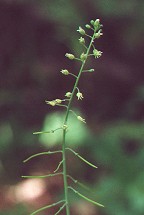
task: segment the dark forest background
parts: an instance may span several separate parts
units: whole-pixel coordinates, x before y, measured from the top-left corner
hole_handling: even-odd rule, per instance
[[[93,192],[81,191],[85,195],[105,205],[105,209],[100,209],[70,193],[72,215],[144,215],[144,209],[144,90],[144,0],[138,0],[39,0],[0,0],[0,7],[0,215],[26,215],[38,208],[56,201],[63,195],[63,183],[61,177],[45,179],[22,179],[20,175],[48,174],[55,169],[60,157],[55,155],[36,158],[25,164],[22,161],[32,154],[48,150],[59,149],[61,142],[60,133],[40,136],[31,134],[35,131],[54,129],[60,122],[63,115],[63,109],[52,108],[46,105],[44,101],[63,97],[66,91],[70,91],[74,80],[70,77],[62,77],[59,70],[67,68],[75,72],[79,69],[78,64],[68,61],[64,56],[66,52],[77,54],[82,50],[78,41],[79,35],[76,31],[79,26],[83,26],[92,19],[100,18],[103,25],[103,37],[97,41],[96,47],[103,52],[103,56],[97,60],[91,60],[89,67],[95,68],[95,73],[90,74],[86,73],[79,83],[85,98],[79,104],[75,104],[76,110],[86,118],[87,126],[80,123],[71,118],[71,130],[68,137],[68,144],[89,160],[96,164],[99,168],[95,170],[84,164],[71,154],[68,154],[69,173],[89,187]],[[54,208],[40,213],[41,215],[54,214]]]

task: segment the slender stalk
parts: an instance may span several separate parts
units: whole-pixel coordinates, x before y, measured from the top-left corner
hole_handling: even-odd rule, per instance
[[[63,129],[63,136],[62,147],[63,163],[63,175],[64,187],[64,191],[66,203],[66,215],[70,215],[69,201],[68,196],[68,191],[67,174],[66,157],[66,129]],[[67,123],[70,110],[74,95],[79,82],[79,80],[80,78],[84,67],[90,51],[92,44],[94,40],[94,33],[93,35],[90,42],[89,46],[86,53],[86,60],[83,61],[81,67],[79,71],[79,73],[76,79],[72,92],[67,108],[66,115],[65,113],[64,125],[68,126],[67,125]]]
[[[83,187],[85,187],[84,185],[80,183],[72,177],[71,176],[67,174],[66,149],[70,151],[84,162],[94,168],[98,168],[96,166],[81,156],[76,152],[70,148],[66,148],[66,134],[68,126],[67,127],[68,118],[71,111],[75,116],[76,116],[78,120],[86,124],[85,119],[84,119],[80,116],[77,115],[71,108],[76,89],[77,91],[76,95],[78,100],[82,100],[83,99],[83,95],[82,94],[79,90],[78,85],[80,78],[83,72],[93,72],[94,70],[95,69],[84,70],[85,65],[88,58],[88,57],[93,56],[98,59],[102,54],[102,52],[97,50],[93,44],[94,41],[97,37],[97,39],[102,35],[101,30],[101,26],[100,21],[101,20],[97,19],[95,21],[91,19],[90,23],[93,27],[87,24],[86,28],[90,29],[91,28],[94,32],[93,31],[93,36],[90,36],[86,34],[85,30],[80,27],[77,31],[82,35],[84,35],[90,38],[90,42],[88,48],[85,44],[85,40],[82,36],[79,40],[82,45],[87,49],[86,53],[83,52],[80,56],[80,58],[76,58],[73,54],[68,53],[67,52],[65,56],[69,58],[71,60],[77,60],[81,62],[81,66],[77,76],[65,69],[61,71],[63,75],[67,75],[69,74],[75,77],[75,83],[73,87],[72,92],[67,92],[65,96],[69,99],[57,99],[50,101],[46,101],[47,104],[52,106],[56,106],[65,107],[66,111],[63,126],[59,128],[53,129],[55,130],[46,131],[34,132],[34,134],[38,134],[53,133],[58,130],[61,129],[63,130],[62,137],[62,150],[54,151],[43,152],[35,154],[24,160],[24,162],[26,162],[38,156],[44,155],[48,155],[58,153],[62,153],[62,159],[59,163],[55,170],[54,169],[53,174],[44,175],[40,176],[21,176],[24,178],[39,178],[52,177],[58,175],[63,175],[64,191],[64,200],[63,200],[41,208],[33,212],[31,215],[33,215],[51,207],[53,207],[60,203],[65,202],[64,203],[60,208],[55,214],[55,215],[59,213],[65,206],[66,210],[66,215],[70,215],[70,208],[68,194],[68,189],[72,190],[78,195],[84,199],[90,202],[99,206],[103,207],[103,205],[96,202],[83,195],[76,190],[69,186],[68,185],[68,178],[70,178],[73,182],[77,183]],[[61,165],[63,165],[63,171],[61,172],[57,172],[60,168]],[[66,101],[68,102],[66,105],[61,103]],[[91,47],[93,50],[92,54],[90,54]]]
[[[69,116],[69,111],[71,107],[71,104],[75,93],[76,87],[77,89],[78,83],[80,78],[84,67],[89,53],[91,47],[94,40],[94,33],[93,36],[91,40],[88,48],[86,54],[86,60],[82,62],[82,64],[78,75],[74,85],[70,99],[68,104],[66,113],[64,122],[65,126],[67,124],[68,114]]]
[[[63,158],[63,176],[64,186],[64,190],[66,205],[66,215],[70,215],[69,203],[68,198],[68,190],[67,175],[66,160],[66,154],[65,143],[66,133],[66,129],[64,129],[63,132],[63,143],[62,148],[63,154],[62,152]]]

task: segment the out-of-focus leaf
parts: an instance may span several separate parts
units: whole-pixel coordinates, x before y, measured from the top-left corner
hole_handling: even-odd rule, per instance
[[[83,123],[77,120],[77,119],[74,115],[70,115],[68,123],[68,130],[66,140],[68,145],[74,146],[78,146],[82,144],[89,135],[89,132],[86,125]],[[64,114],[60,112],[56,112],[46,116],[44,123],[44,128],[41,130],[46,131],[54,130],[63,126]],[[57,130],[59,131],[55,131],[55,133],[41,134],[40,137],[40,142],[45,145],[45,146],[50,147],[54,146],[58,144],[61,144],[62,138],[62,130]]]
[[[0,140],[1,138],[0,143],[0,150],[1,152],[6,149],[8,148],[11,143],[13,139],[13,132],[10,124],[6,122],[0,125]]]
[[[2,211],[0,211],[0,215],[24,215],[28,214],[28,212],[24,206],[22,205],[18,205],[16,206],[12,209],[8,210],[6,209]]]

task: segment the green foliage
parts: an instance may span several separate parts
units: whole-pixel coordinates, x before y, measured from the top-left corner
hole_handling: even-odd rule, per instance
[[[24,206],[22,205],[18,205],[16,206],[12,209],[8,210],[0,211],[0,215],[16,215],[16,214],[20,215],[24,215],[28,213],[28,212]]]
[[[86,138],[88,138],[90,135],[88,129],[84,124],[80,123],[79,122],[73,115],[70,115],[68,125],[69,128],[67,134],[67,141],[69,146],[77,147],[81,145],[82,145]],[[46,116],[43,127],[42,131],[48,131],[52,128],[56,128],[60,127],[63,121],[64,115],[64,113],[62,112],[54,112],[56,113],[52,113]],[[47,147],[53,147],[58,144],[60,144],[61,134],[61,130],[57,131],[56,135],[53,135],[51,132],[47,138],[47,134],[40,134],[39,139],[39,141]]]
[[[5,151],[6,150],[7,150],[13,139],[13,132],[11,127],[9,123],[7,122],[6,124],[6,122],[0,125],[0,136],[1,138],[0,149]]]
[[[99,6],[102,11],[103,11],[104,15],[111,16],[121,16],[125,15],[126,16],[128,14],[132,13],[136,3],[135,0],[126,1],[122,0],[123,1],[113,0],[99,0],[98,3]]]
[[[121,121],[122,122],[110,124],[112,126],[106,126],[102,134],[97,136],[96,142],[95,146],[92,151],[93,156],[96,158],[98,163],[100,163],[107,172],[106,176],[102,180],[102,177],[99,181],[95,186],[96,194],[101,197],[106,206],[106,214],[114,215],[115,214],[124,215],[122,214],[135,215],[142,215],[144,208],[144,203],[143,192],[144,194],[143,185],[143,176],[144,178],[143,169],[144,171],[143,165],[144,149],[143,145],[144,139],[143,133],[144,129],[144,123],[132,123]]]

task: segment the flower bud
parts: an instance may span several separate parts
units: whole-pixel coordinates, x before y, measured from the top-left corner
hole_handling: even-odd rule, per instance
[[[100,19],[96,19],[94,23],[94,27],[96,28],[99,27],[100,21]]]
[[[91,20],[90,22],[93,26],[94,24],[94,20]]]
[[[68,92],[64,95],[69,98],[70,98],[72,94],[71,92]]]
[[[94,72],[94,69],[88,69],[90,70],[86,70],[89,72]]]
[[[77,31],[82,35],[85,35],[86,33],[84,29],[80,27],[79,28]]]
[[[64,55],[71,60],[75,59],[75,56],[73,54],[67,53]]]
[[[84,26],[88,29],[90,29],[92,27],[88,24],[87,24]]]
[[[69,71],[66,69],[62,69],[60,72],[65,75],[69,75]]]
[[[80,36],[79,41],[81,44],[85,44],[85,40],[82,36],[81,38]]]
[[[80,55],[80,59],[83,61],[86,60],[87,56],[85,53],[83,53]]]

